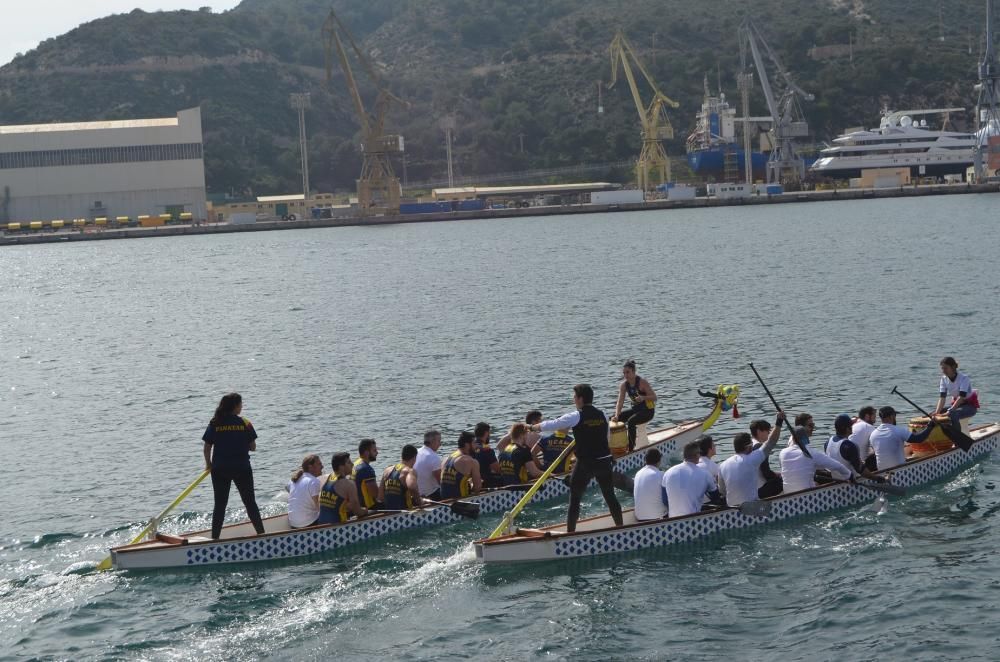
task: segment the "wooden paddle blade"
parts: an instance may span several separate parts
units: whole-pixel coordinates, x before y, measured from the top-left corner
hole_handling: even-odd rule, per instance
[[[473,519],[478,519],[480,512],[480,503],[457,501],[450,505],[451,512],[462,517]]]
[[[856,484],[874,491],[889,494],[894,496],[903,497],[907,495],[907,489],[903,486],[894,485],[890,483],[881,483],[862,481],[855,481]]]
[[[769,501],[759,500],[749,501],[740,504],[739,509],[742,514],[748,517],[754,517],[763,518],[769,516],[773,507],[773,503]]]

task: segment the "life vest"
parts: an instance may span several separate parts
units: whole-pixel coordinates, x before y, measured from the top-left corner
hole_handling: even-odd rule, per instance
[[[321,524],[330,524],[343,523],[348,521],[350,515],[347,509],[347,501],[337,493],[335,487],[338,480],[341,480],[332,472],[328,477],[321,489],[319,497],[320,507],[320,513],[317,521]]]
[[[654,402],[643,399],[643,394],[640,393],[639,389],[639,385],[641,382],[641,377],[636,375],[635,384],[630,384],[626,379],[625,384],[626,391],[629,398],[633,404],[633,407],[637,408],[644,407],[654,411],[655,406]]]
[[[408,467],[401,463],[396,463],[384,480],[384,508],[387,510],[408,510],[413,508],[412,495],[406,486],[401,473]]]
[[[441,499],[458,498],[462,498],[468,496],[471,491],[471,487],[469,477],[461,472],[456,465],[457,460],[462,456],[461,451],[454,451],[446,460],[443,467],[441,477]]]
[[[362,458],[358,458],[354,463],[352,472],[350,477],[355,483],[361,504],[366,508],[370,509],[374,507],[377,501],[377,490],[371,489],[376,480],[376,475],[371,465]]]
[[[576,443],[574,451],[578,461],[591,461],[611,457],[608,439],[609,423],[603,412],[589,403],[581,409],[579,422],[572,428]]]
[[[511,485],[524,484],[529,481],[529,477],[526,467],[527,462],[531,460],[530,450],[521,446],[515,444],[511,444],[501,453],[499,458],[501,481],[504,486]]]
[[[543,454],[543,461],[546,468],[556,461],[566,447],[574,441],[573,437],[560,430],[549,436],[542,439],[538,442]],[[563,473],[568,470],[573,455],[571,451],[560,463],[554,470],[554,473]]]

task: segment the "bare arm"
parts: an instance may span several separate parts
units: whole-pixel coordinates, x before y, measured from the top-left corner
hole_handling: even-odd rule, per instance
[[[646,401],[652,402],[656,402],[657,398],[655,392],[648,381],[643,378],[642,382],[640,385],[640,390],[646,390],[643,396]],[[641,388],[644,383],[645,389]]]
[[[416,506],[422,505],[422,500],[419,491],[416,472],[412,470],[407,472],[404,480],[405,488],[410,492],[413,504]]]
[[[625,385],[624,381],[620,384],[618,397],[615,408],[615,413],[611,420],[617,421],[617,418],[621,413],[624,401],[625,393]]]
[[[388,467],[383,474],[381,479],[379,483],[377,500],[380,504],[385,502],[385,486],[386,476],[389,470]]]
[[[212,444],[204,443],[203,450],[204,457],[205,461],[205,468],[210,471],[212,467],[211,463],[212,449]]]
[[[542,475],[543,472],[535,462],[533,458],[532,460],[526,463],[525,466],[528,476],[532,478],[537,478]]]
[[[539,443],[536,442],[531,448],[531,454],[534,459],[535,463],[541,466],[543,459],[543,451]]]
[[[941,413],[944,409],[944,407],[946,396],[945,394],[941,394],[938,400],[935,408],[933,412],[935,414]]]
[[[345,500],[349,512],[357,517],[362,517],[368,514],[368,510],[359,503],[357,492],[352,480],[346,487],[340,487],[345,484],[342,481],[338,486],[338,492]]]
[[[499,452],[504,450],[511,442],[511,438],[509,432],[500,439],[497,445],[496,450]]]
[[[482,480],[478,462],[472,460],[470,467],[469,476],[471,477],[472,483],[473,493],[477,493],[481,491],[482,487]]]

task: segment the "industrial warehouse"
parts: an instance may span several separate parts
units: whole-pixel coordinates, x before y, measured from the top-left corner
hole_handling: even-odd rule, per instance
[[[206,198],[201,113],[199,107],[182,111],[169,118],[11,126],[0,126],[0,198],[8,219],[53,226],[70,225],[139,224],[139,219],[149,219],[144,225],[160,224],[169,220],[205,219]]]

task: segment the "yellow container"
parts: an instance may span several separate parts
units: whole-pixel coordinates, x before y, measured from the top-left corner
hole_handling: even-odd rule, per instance
[[[168,213],[164,213],[159,215],[159,219],[165,223],[173,220],[173,215]]]
[[[193,220],[193,214],[189,212],[184,212],[179,215],[179,219],[182,221],[185,221],[189,222]]]
[[[165,224],[165,220],[161,217],[153,216],[144,216],[138,216],[139,225],[142,227],[148,227],[161,226]]]
[[[87,223],[86,219],[74,219],[72,223],[73,227],[84,227]]]
[[[128,216],[119,216],[114,220],[120,225],[126,225],[129,223],[130,219]]]
[[[610,447],[613,457],[621,457],[628,453],[628,442],[627,429],[625,424],[620,422],[610,422],[610,433],[611,431]]]
[[[13,232],[20,231],[22,224],[17,222],[11,222],[7,224],[7,232]]]
[[[51,223],[52,228],[55,229],[60,229],[64,227],[65,223],[63,220],[53,220]]]
[[[103,226],[108,224],[108,219],[105,217],[99,217],[95,218],[95,225],[99,226]]]
[[[40,221],[32,221],[29,226],[31,230],[41,230],[44,224]]]

